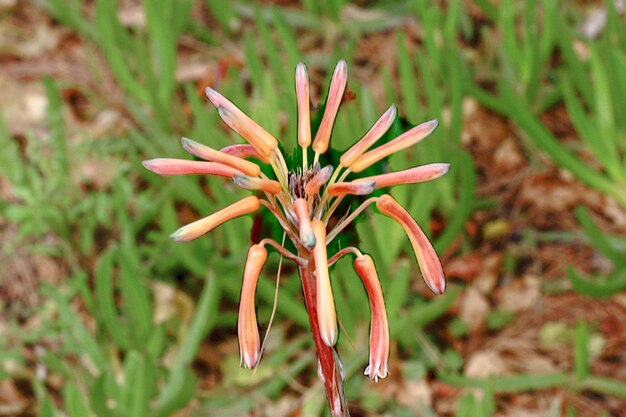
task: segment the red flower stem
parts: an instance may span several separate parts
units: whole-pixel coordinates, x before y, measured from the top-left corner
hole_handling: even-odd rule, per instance
[[[339,358],[333,348],[326,345],[322,339],[319,328],[316,304],[316,299],[315,264],[310,252],[303,249],[300,252],[300,256],[309,260],[308,265],[299,267],[300,276],[302,281],[302,285],[312,333],[317,353],[319,364],[332,417],[349,417],[349,412],[346,404],[342,378],[340,370],[341,366],[338,362]]]

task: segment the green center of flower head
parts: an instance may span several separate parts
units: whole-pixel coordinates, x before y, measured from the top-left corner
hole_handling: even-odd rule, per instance
[[[337,324],[328,268],[342,256],[348,254],[356,255],[354,266],[365,287],[370,299],[372,322],[370,341],[370,363],[365,372],[374,379],[387,376],[388,337],[387,319],[379,283],[373,260],[355,247],[344,248],[328,259],[327,246],[371,204],[375,204],[379,212],[397,221],[407,233],[425,282],[434,293],[441,294],[445,289],[445,279],[440,262],[430,242],[410,214],[388,194],[368,198],[353,210],[346,213],[329,228],[329,220],[346,195],[366,196],[377,189],[432,180],[448,173],[449,163],[434,163],[399,171],[347,180],[387,157],[419,142],[430,134],[437,126],[437,120],[425,122],[379,146],[373,147],[391,126],[396,116],[396,108],[392,105],[355,144],[342,154],[336,166],[321,166],[319,157],[328,151],[334,123],[347,84],[347,64],[341,60],[334,70],[323,115],[314,139],[311,134],[309,83],[306,66],[300,63],[296,69],[296,93],[298,109],[298,144],[302,149],[302,159],[297,168],[289,170],[276,139],[227,99],[211,88],[207,88],[206,94],[225,123],[249,143],[233,145],[217,150],[185,138],[181,140],[184,149],[204,161],[181,160],[162,158],[143,162],[147,168],[161,175],[205,174],[230,178],[239,187],[255,191],[256,195],[244,198],[219,211],[179,229],[170,236],[175,240],[183,242],[195,239],[233,218],[257,211],[263,206],[272,213],[296,249],[295,254],[270,238],[264,238],[250,248],[246,265],[240,306],[238,327],[242,362],[249,367],[256,366],[261,355],[254,301],[257,280],[267,257],[266,245],[272,246],[283,255],[314,274],[317,324],[321,338],[327,346],[333,346],[337,339]],[[265,171],[250,158],[272,167],[270,171]],[[313,155],[313,161],[308,161],[309,147]]]

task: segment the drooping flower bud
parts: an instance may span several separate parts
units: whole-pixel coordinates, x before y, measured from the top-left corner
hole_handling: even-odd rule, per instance
[[[255,300],[256,288],[259,276],[267,258],[267,251],[262,245],[252,245],[249,250],[246,263],[239,306],[238,323],[238,335],[240,354],[240,363],[249,368],[254,368],[260,359],[260,341],[255,306]]]
[[[333,294],[329,276],[326,243],[326,232],[324,223],[320,220],[314,219],[312,223],[313,232],[316,239],[316,243],[313,252],[315,265],[316,283],[316,291],[318,322],[321,336],[326,345],[333,346],[336,344],[338,334],[336,313]]]
[[[340,60],[334,71],[330,85],[324,113],[313,143],[312,148],[315,152],[321,154],[326,152],[329,146],[330,138],[337,113],[342,100],[347,82],[347,65],[344,60]]]
[[[357,256],[354,262],[354,266],[355,270],[361,279],[368,295],[369,299],[371,314],[370,339],[370,351],[369,364],[366,368],[364,373],[372,379],[376,381],[380,378],[385,378],[388,373],[389,341],[389,333],[387,315],[382,291],[379,279],[372,258],[368,255]]]
[[[340,160],[341,166],[348,167],[372,146],[385,134],[392,124],[396,116],[396,107],[392,104],[387,110],[375,123],[364,136],[341,156]]]
[[[225,222],[237,217],[256,211],[260,206],[260,200],[254,196],[248,196],[213,214],[182,227],[169,236],[174,240],[180,242],[185,242],[193,240],[207,233]]]
[[[293,202],[294,209],[299,225],[299,235],[300,239],[305,247],[310,250],[314,247],[316,243],[316,239],[313,232],[308,205],[307,201],[303,198],[298,198]]]
[[[351,164],[350,169],[356,173],[360,172],[384,158],[390,155],[413,145],[425,138],[433,132],[438,125],[437,120],[431,120],[415,127],[387,143],[367,152],[358,158],[355,162]]]
[[[358,178],[353,182],[361,182],[372,181],[376,183],[376,188],[378,189],[395,185],[419,183],[436,179],[446,174],[449,170],[450,164],[446,163],[433,163],[404,170],[367,177]]]
[[[210,161],[221,163],[232,167],[249,176],[255,177],[260,174],[260,167],[252,162],[243,159],[238,157],[232,156],[199,143],[187,138],[181,138],[181,143],[184,149],[191,154],[199,158]]]
[[[170,176],[198,174],[201,175],[213,175],[231,178],[235,175],[243,173],[232,167],[220,163],[177,159],[169,158],[158,158],[144,161],[143,162],[144,167],[153,172],[160,175]]]
[[[376,201],[376,206],[381,213],[395,220],[403,227],[409,238],[413,248],[419,266],[426,284],[434,293],[440,295],[445,291],[446,284],[443,269],[435,251],[428,239],[419,226],[406,210],[389,195],[383,195]]]

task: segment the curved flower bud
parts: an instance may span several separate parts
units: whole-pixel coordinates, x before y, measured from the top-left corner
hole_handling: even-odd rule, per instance
[[[232,177],[234,183],[241,188],[251,190],[259,190],[275,195],[281,192],[282,188],[279,182],[265,178],[261,178],[243,175],[236,175]]]
[[[390,195],[383,195],[376,201],[376,206],[381,213],[395,220],[403,227],[409,238],[413,248],[419,266],[426,284],[434,293],[440,295],[445,291],[446,284],[443,269],[434,249],[426,236],[408,212],[396,201]]]
[[[358,158],[350,167],[353,172],[358,173],[384,158],[390,155],[413,145],[425,138],[433,132],[438,125],[438,120],[431,120],[415,127],[387,143],[367,152]]]
[[[309,85],[309,81],[306,64],[299,63],[296,68],[296,73],[295,77],[296,83],[296,89],[298,113],[298,142],[301,147],[306,148],[311,144],[310,108]]]
[[[449,170],[450,164],[446,163],[433,163],[421,166],[420,166],[405,170],[367,177],[363,177],[355,180],[353,182],[371,181],[375,182],[377,189],[396,185],[418,183],[429,181],[440,177],[446,174]]]
[[[209,216],[182,227],[169,236],[174,240],[180,242],[185,242],[193,240],[205,234],[229,220],[256,211],[260,206],[260,200],[254,196],[250,196],[228,206]]]
[[[199,143],[187,138],[181,138],[181,143],[184,149],[191,154],[199,158],[210,161],[221,163],[234,168],[249,176],[255,177],[260,174],[260,167],[252,162],[243,159],[238,157],[232,156]]]
[[[316,243],[316,239],[313,232],[308,205],[307,201],[303,198],[297,198],[293,204],[295,213],[298,220],[299,226],[299,235],[300,239],[306,248],[310,250],[314,247]]]
[[[337,321],[334,300],[329,276],[326,243],[326,232],[324,223],[320,220],[312,220],[313,233],[316,239],[316,243],[313,252],[316,275],[316,291],[318,322],[321,336],[326,345],[333,346],[336,344],[338,332],[337,327]]]
[[[329,146],[330,138],[338,109],[341,103],[347,82],[347,65],[344,60],[340,60],[334,71],[329,89],[325,110],[319,127],[312,145],[313,150],[317,153],[325,153]]]
[[[397,111],[395,105],[392,104],[378,120],[374,124],[364,136],[341,156],[340,161],[341,166],[348,167],[358,158],[364,153],[373,145],[385,134],[392,124],[396,116]]]
[[[344,195],[348,194],[357,195],[365,195],[369,194],[374,191],[376,187],[376,183],[373,181],[354,181],[350,182],[341,182],[333,184],[328,187],[328,193],[331,197],[335,197]]]
[[[312,196],[318,193],[320,189],[330,178],[332,174],[334,169],[332,165],[327,165],[316,173],[311,180],[309,180],[305,187],[305,192],[308,196]]]
[[[144,161],[143,162],[144,167],[153,172],[160,175],[171,176],[196,174],[213,175],[231,178],[235,175],[243,173],[232,167],[219,163],[176,159],[170,158],[158,158]]]
[[[371,314],[370,339],[370,351],[369,364],[363,372],[376,382],[380,378],[385,378],[388,373],[389,341],[389,333],[387,315],[382,291],[373,260],[369,255],[362,255],[355,258],[354,265],[355,270],[361,279],[368,295],[369,299]]]
[[[256,288],[259,276],[267,258],[267,251],[263,246],[254,244],[250,248],[248,254],[245,268],[242,288],[239,307],[238,322],[238,335],[240,354],[240,365],[242,364],[248,368],[254,368],[260,359],[260,341],[255,306],[255,300]]]
[[[268,159],[260,154],[252,145],[248,144],[233,144],[224,147],[220,149],[220,152],[233,156],[240,158],[255,158],[260,160],[265,163],[269,163]]]
[[[218,109],[219,114],[222,119],[230,128],[236,132],[252,145],[262,156],[268,156],[272,150],[276,148],[278,143],[276,139],[269,133],[255,122],[231,102],[214,90],[207,86],[205,93],[214,106]]]

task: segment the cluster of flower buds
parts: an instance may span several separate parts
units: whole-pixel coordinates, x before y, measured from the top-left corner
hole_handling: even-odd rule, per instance
[[[268,254],[264,246],[269,245],[302,267],[314,266],[317,323],[322,340],[327,346],[335,346],[338,335],[336,311],[328,268],[342,256],[348,254],[355,255],[354,268],[363,283],[369,299],[371,312],[370,355],[365,374],[375,380],[386,377],[388,372],[389,338],[388,324],[382,290],[372,258],[353,247],[343,249],[328,260],[327,245],[370,205],[375,204],[379,212],[395,220],[407,233],[425,282],[434,293],[441,294],[445,289],[445,279],[441,264],[429,240],[409,213],[388,194],[367,199],[358,207],[345,215],[328,231],[329,220],[347,195],[367,195],[380,188],[430,181],[448,173],[449,163],[435,163],[395,172],[359,178],[354,176],[390,155],[417,144],[437,128],[437,120],[425,122],[384,144],[374,147],[391,126],[396,116],[396,108],[392,105],[355,144],[342,154],[338,166],[320,166],[320,156],[328,151],[334,123],[347,84],[347,64],[340,60],[334,71],[323,116],[314,138],[311,133],[309,83],[306,65],[298,64],[295,75],[298,110],[298,144],[302,149],[302,165],[289,170],[276,139],[232,103],[209,87],[205,92],[224,122],[248,142],[216,150],[186,138],[181,139],[184,149],[204,161],[155,159],[144,162],[145,167],[161,175],[207,174],[230,178],[240,188],[256,191],[256,196],[249,196],[215,213],[181,228],[171,235],[174,240],[183,242],[198,238],[230,219],[257,211],[263,206],[272,212],[297,249],[297,254],[293,254],[271,239],[264,239],[250,247],[245,268],[239,311],[238,331],[241,359],[244,366],[251,368],[257,365],[262,355],[254,302],[257,282]],[[273,168],[273,178],[268,177],[260,168],[259,163],[268,164]]]

